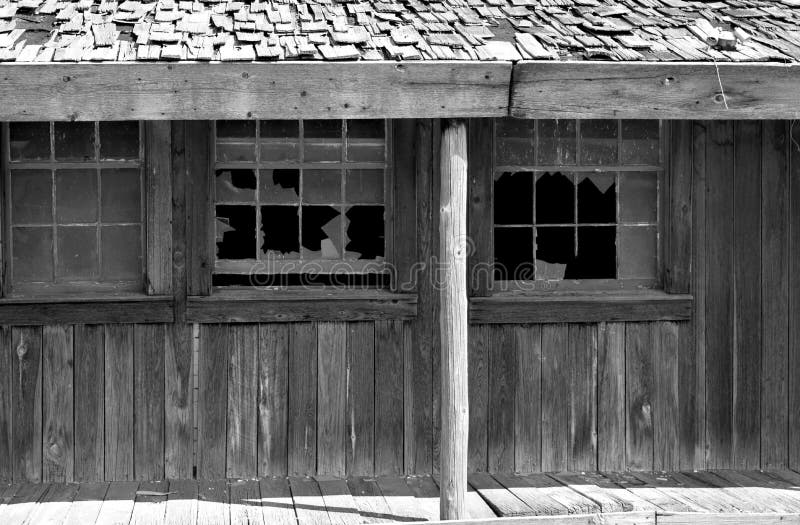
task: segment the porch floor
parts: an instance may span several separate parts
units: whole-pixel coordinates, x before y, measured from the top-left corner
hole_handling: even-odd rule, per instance
[[[269,478],[254,480],[177,480],[154,482],[134,482],[0,485],[0,524],[48,524],[56,525],[123,524],[336,525],[368,523],[434,521],[438,519],[438,486],[432,477],[335,478]],[[744,523],[800,523],[800,476],[797,472],[715,471],[674,473],[565,473],[522,475],[477,473],[470,475],[469,516],[476,523],[503,523],[495,518],[516,517],[508,522],[537,523],[538,518],[518,518],[524,516],[563,516],[563,523]],[[542,519],[553,525],[562,521],[553,517]]]

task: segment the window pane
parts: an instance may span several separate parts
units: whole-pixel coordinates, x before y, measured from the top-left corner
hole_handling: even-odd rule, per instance
[[[66,161],[89,161],[95,159],[95,127],[93,122],[54,122],[54,131],[55,159]]]
[[[259,171],[260,195],[260,200],[264,203],[297,203],[299,200],[300,171],[297,169],[263,169]]]
[[[352,203],[382,203],[384,198],[384,188],[383,186],[384,170],[348,170],[345,189],[347,202]]]
[[[578,192],[577,196],[578,202],[578,223],[616,223],[616,196],[615,175],[611,172],[602,174],[578,175]]]
[[[305,139],[304,146],[304,161],[309,162],[340,161],[342,157],[341,146],[342,123],[338,120],[309,120],[303,122]]]
[[[352,206],[346,210],[346,257],[350,259],[376,259],[384,256],[385,241],[384,234],[384,206]]]
[[[654,226],[640,227],[631,227],[621,226],[619,230],[620,278],[632,278],[655,279],[657,274],[657,230]]]
[[[135,121],[109,122],[99,122],[100,138],[100,153],[101,159],[139,159],[139,123]]]
[[[304,128],[304,134],[305,138],[317,139],[320,138],[332,138],[341,139],[342,131],[342,122],[339,120],[306,120],[303,122]]]
[[[565,279],[616,279],[616,232],[614,226],[604,227],[578,227],[578,253],[574,264],[569,266],[565,275]]]
[[[106,223],[113,222],[141,222],[141,211],[140,170],[136,168],[125,168],[123,169],[101,169],[101,220]]]
[[[574,263],[575,243],[575,229],[571,227],[536,227],[536,252],[537,280],[561,279]]]
[[[98,260],[97,231],[95,226],[63,226],[57,228],[57,255],[56,278],[75,280],[97,279],[98,275]]]
[[[139,226],[104,226],[101,230],[102,256],[102,274],[104,279],[134,281],[140,279],[142,274],[141,235]]]
[[[260,153],[262,162],[282,162],[295,161],[299,160],[299,144],[297,141],[271,140],[265,141],[262,139],[260,146],[261,150]]]
[[[620,177],[620,222],[657,222],[657,193],[658,175],[654,172],[645,172],[641,173],[627,172]]]
[[[568,165],[575,164],[576,160],[576,120],[539,120],[539,135],[538,139],[539,149],[539,154],[538,165]]]
[[[262,252],[270,259],[279,258],[295,259],[299,258],[300,252],[298,206],[261,206],[261,230],[263,234]]]
[[[622,142],[621,149],[622,163],[629,164],[637,164],[658,165],[660,161],[659,121],[655,120],[622,120]]]
[[[302,206],[302,257],[308,259],[336,259],[341,257],[342,250],[341,235],[341,211],[337,208],[326,206]]]
[[[496,120],[496,165],[518,165],[522,166],[533,165],[534,161],[534,133],[536,121],[524,119],[505,118]]]
[[[495,265],[494,274],[496,280],[534,280],[533,252],[533,229],[529,227],[512,228],[506,227],[499,227],[494,229],[494,259]]]
[[[256,206],[238,205],[216,205],[216,235],[217,259],[256,259]]]
[[[533,219],[533,172],[521,172],[515,173],[505,172],[494,181],[494,224],[531,224]]]
[[[10,157],[12,161],[27,160],[50,160],[50,126],[49,122],[12,122],[9,125],[10,139]]]
[[[536,182],[536,223],[541,224],[572,224],[575,220],[574,212],[575,192],[572,175],[566,175],[559,173],[546,173],[538,178]]]
[[[383,140],[385,136],[385,121],[381,119],[355,119],[347,121],[347,136],[351,139],[378,139]]]
[[[232,139],[249,138],[255,138],[255,121],[249,120],[224,120],[216,122],[216,132],[217,138],[223,139],[234,138]]]
[[[260,122],[261,152],[261,161],[290,161],[299,159],[299,122],[291,120],[268,120]]]
[[[587,165],[604,165],[617,163],[618,157],[618,144],[617,142],[618,130],[617,120],[583,120],[581,123],[581,150],[580,155],[581,163]]]
[[[304,203],[337,203],[341,202],[341,170],[303,170],[302,193]]]
[[[32,282],[51,281],[53,277],[53,266],[52,251],[53,247],[52,228],[48,227],[15,227],[12,231],[13,271],[13,282]]]
[[[71,223],[88,223],[97,221],[97,206],[98,202],[97,189],[97,172],[93,169],[69,169],[67,170],[57,170],[55,174],[56,186],[56,216],[57,222],[62,224]]]
[[[297,139],[299,136],[299,122],[295,120],[262,120],[260,123],[260,135],[262,139],[267,138],[292,138]]]
[[[255,161],[255,142],[251,143],[217,143],[216,150],[216,157],[219,162],[238,162]]]
[[[12,213],[11,220],[13,224],[37,224],[50,223],[52,219],[52,173],[48,170],[11,170],[11,191]]]
[[[385,154],[385,121],[378,119],[367,119],[365,120],[351,120],[347,121],[347,160],[361,162],[384,162]]]
[[[255,171],[251,169],[225,169],[216,171],[215,189],[217,202],[251,202],[255,200],[257,182]]]

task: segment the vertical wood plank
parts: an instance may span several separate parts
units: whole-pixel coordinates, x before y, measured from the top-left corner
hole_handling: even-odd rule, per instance
[[[541,340],[541,325],[522,325],[514,328],[516,364],[516,381],[514,423],[514,471],[521,473],[538,472],[541,468]]]
[[[104,462],[105,388],[104,328],[99,325],[75,325],[74,330],[74,430],[75,437],[74,449],[74,476],[76,481],[99,481],[105,479]]]
[[[227,442],[226,473],[228,478],[248,478],[257,476],[257,391],[258,368],[257,364],[258,326],[249,324],[236,324],[228,327],[229,345],[227,398]]]
[[[12,481],[13,475],[13,450],[12,429],[13,425],[12,414],[12,374],[14,373],[13,362],[12,332],[9,326],[0,326],[0,482],[6,483]]]
[[[318,340],[316,323],[293,323],[290,328],[289,345],[289,410],[288,469],[290,475],[311,475],[315,472],[317,455],[316,450],[317,384],[317,348]]]
[[[488,402],[489,392],[489,365],[490,329],[488,325],[471,325],[469,335],[469,415],[468,466],[470,472],[484,472],[488,470],[487,439],[489,408]]]
[[[146,283],[146,290],[149,295],[159,295],[170,294],[172,287],[172,211],[171,158],[171,123],[167,120],[145,122],[146,207],[147,212],[146,223],[147,246],[146,255],[147,260]]]
[[[130,480],[134,478],[134,325],[106,325],[104,340],[105,350],[104,354],[105,364],[105,448],[105,477],[107,481]]]
[[[788,387],[787,367],[788,363],[789,311],[789,194],[787,190],[789,183],[786,162],[786,121],[765,121],[762,163],[762,290],[770,290],[763,295],[762,324],[762,338],[763,342],[761,396],[761,467],[765,469],[782,469],[788,466]]]
[[[569,328],[569,353],[572,374],[570,404],[570,451],[569,469],[575,471],[596,470],[597,466],[597,433],[597,403],[596,399],[597,387],[597,326],[593,324],[571,324]]]
[[[732,179],[734,170],[733,125],[731,121],[712,121],[707,124],[706,225],[706,287],[705,340],[706,350],[707,464],[709,468],[730,468],[732,464],[733,310],[732,282],[733,270],[733,212],[734,208]]]
[[[492,280],[491,266],[493,262],[491,225],[493,221],[492,213],[493,165],[494,126],[492,118],[475,118],[468,121],[468,181],[469,185],[468,212],[468,228],[469,244],[467,281],[469,290],[473,296],[487,296]]]
[[[227,325],[200,325],[198,356],[197,448],[197,479],[220,479],[226,476],[226,426],[228,378],[228,344],[229,338]]]
[[[160,324],[135,325],[134,332],[134,468],[135,478],[141,480],[158,480],[164,478],[164,438],[165,374],[164,357],[166,348],[167,326]]]
[[[288,381],[289,335],[288,324],[263,324],[259,326],[258,353],[258,452],[258,476],[287,476],[287,414],[289,386]]]
[[[572,364],[569,359],[568,344],[568,324],[548,324],[542,326],[542,419],[541,423],[542,433],[542,470],[547,472],[552,471],[568,470],[568,459],[571,454],[569,448],[571,444],[570,433],[570,389]]]
[[[186,261],[187,239],[187,213],[186,200],[188,169],[186,161],[186,121],[171,121],[171,159],[170,163],[171,173],[172,219],[172,288],[174,300],[175,322],[180,325],[185,322],[186,299],[188,290]],[[190,143],[190,150],[196,146]]]
[[[514,470],[515,393],[517,388],[517,365],[515,331],[517,325],[489,325],[489,379],[488,402],[489,409],[487,434],[488,452],[488,471],[493,472],[509,472]]]
[[[48,325],[43,328],[43,406],[42,479],[46,482],[65,482],[74,480],[73,391],[73,327],[64,325]]]
[[[625,323],[601,323],[599,327],[598,340],[598,467],[599,471],[625,471],[626,412],[625,407]]]
[[[652,323],[627,323],[625,333],[626,369],[626,405],[627,415],[626,438],[626,468],[633,470],[653,470],[653,446],[653,344]]]
[[[679,370],[678,353],[679,336],[677,323],[671,322],[659,322],[651,325],[655,332],[654,336],[653,359],[654,367],[653,371],[654,389],[653,416],[653,439],[654,461],[653,468],[657,470],[671,471],[680,470],[679,449],[679,430],[681,421],[678,416],[679,410],[678,374]]]
[[[438,474],[441,461],[441,449],[440,451],[442,425],[441,412],[442,407],[441,388],[441,342],[440,329],[441,301],[439,295],[439,287],[435,288],[431,310],[434,330],[431,356],[432,368],[432,414],[431,423],[432,449],[431,453],[432,469],[433,474]],[[442,119],[434,119],[432,125],[432,177],[431,206],[433,210],[439,210],[441,203],[439,198],[441,189],[440,165],[441,159]],[[439,213],[434,212],[432,216],[432,244],[437,255],[439,246],[441,225]],[[441,277],[440,269],[436,269],[436,276],[433,282],[440,282]],[[440,257],[436,256],[433,260],[441,261]]]
[[[412,271],[417,261],[417,251],[416,234],[417,230],[416,207],[416,147],[417,122],[413,119],[393,119],[392,123],[393,129],[393,161],[394,171],[393,175],[394,217],[393,225],[394,233],[394,257],[395,277],[393,285],[395,292],[411,292],[417,288],[417,283]]]
[[[165,476],[170,479],[187,479],[193,477],[194,430],[192,368],[192,325],[177,323],[167,328],[164,355],[165,402],[164,407],[164,464]]]
[[[734,125],[735,170],[734,177],[734,266],[733,283],[735,292],[733,299],[734,330],[733,429],[732,445],[733,467],[741,469],[758,468],[760,443],[760,394],[761,380],[760,373],[754,372],[761,369],[761,315],[754,315],[761,310],[761,224],[761,121],[737,121]]]
[[[13,479],[14,483],[23,481],[38,482],[42,479],[42,369],[42,327],[19,327],[12,329],[12,346],[14,353],[12,370],[12,400],[13,406],[12,417],[13,427],[12,431],[13,441]]]
[[[347,325],[347,436],[346,475],[367,476],[374,474],[375,398],[375,324],[371,322],[354,322]],[[409,324],[403,323],[404,340],[411,336],[408,332]],[[409,349],[404,349],[404,356]]]
[[[209,234],[213,230],[211,224],[211,204],[210,177],[211,163],[210,152],[212,147],[210,130],[212,123],[205,121],[185,121],[185,141],[190,147],[185,147],[186,183],[186,261],[188,288],[189,295],[209,295],[211,287],[211,274],[213,255],[211,248],[213,239]]]
[[[789,467],[795,470],[800,470],[800,425],[800,242],[800,128],[793,120],[790,125],[790,141],[789,146],[791,155],[790,160],[789,182],[790,190],[790,216],[789,220],[790,238],[789,299],[790,303],[789,308],[790,329],[789,338],[789,368],[787,372],[789,379]]]
[[[317,420],[317,475],[345,476],[345,455],[347,401],[347,328],[344,322],[327,322],[318,324],[318,368],[317,397],[318,401]],[[395,406],[393,410],[402,416],[401,407]],[[395,372],[402,369],[401,365]],[[402,404],[402,394],[400,398]]]
[[[696,444],[701,433],[697,418],[699,400],[697,375],[698,361],[694,339],[695,335],[693,323],[689,322],[678,323],[678,384],[680,433],[679,438],[680,470],[687,470],[702,469],[702,464],[696,459]]]
[[[668,198],[666,218],[665,289],[669,293],[690,293],[692,263],[692,154],[692,121],[669,121],[669,139]]]
[[[389,475],[403,473],[403,409],[403,376],[400,372],[403,368],[404,333],[402,320],[375,321],[375,382],[376,386],[375,397],[375,475]]]

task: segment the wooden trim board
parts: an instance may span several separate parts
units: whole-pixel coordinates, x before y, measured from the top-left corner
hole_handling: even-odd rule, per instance
[[[0,325],[40,325],[81,323],[94,324],[119,323],[171,323],[174,319],[172,296],[150,296],[137,298],[90,298],[72,299],[64,298],[8,299],[0,299]]]

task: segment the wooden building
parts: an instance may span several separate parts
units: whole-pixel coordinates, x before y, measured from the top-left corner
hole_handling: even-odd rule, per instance
[[[794,124],[800,105],[800,9],[794,0],[670,0],[285,1],[110,1],[0,0],[0,98],[2,190],[0,300],[0,482],[47,482],[321,476],[441,475],[444,517],[460,517],[468,472],[775,470],[800,469],[800,133]]]

